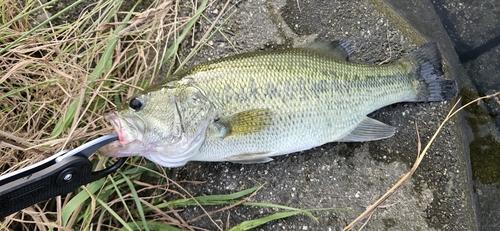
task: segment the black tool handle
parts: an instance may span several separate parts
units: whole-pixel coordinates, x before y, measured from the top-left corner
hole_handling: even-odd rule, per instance
[[[0,220],[9,215],[15,212],[42,201],[46,200],[50,198],[69,193],[77,189],[81,186],[87,183],[92,171],[92,164],[86,156],[79,155],[75,155],[65,159],[46,168],[32,174],[0,186]]]

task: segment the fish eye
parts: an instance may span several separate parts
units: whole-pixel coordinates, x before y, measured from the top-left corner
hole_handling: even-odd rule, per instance
[[[130,100],[129,105],[130,108],[135,111],[138,111],[144,108],[145,104],[144,101],[138,98],[134,98]]]

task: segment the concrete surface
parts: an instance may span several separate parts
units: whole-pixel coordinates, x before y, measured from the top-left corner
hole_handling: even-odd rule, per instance
[[[272,163],[248,165],[226,163],[190,163],[182,168],[172,169],[170,175],[175,180],[208,180],[205,184],[186,187],[194,195],[207,195],[221,193],[230,193],[264,183],[264,187],[251,201],[274,203],[299,208],[338,208],[347,209],[360,213],[402,177],[409,170],[417,155],[417,140],[415,126],[417,122],[422,142],[425,145],[447,113],[453,102],[438,103],[402,103],[386,107],[373,113],[371,117],[396,127],[398,131],[394,137],[382,141],[362,143],[332,143],[304,152],[278,157]],[[219,34],[212,39],[208,46],[201,50],[188,66],[240,52],[291,47],[313,40],[325,41],[343,39],[353,44],[357,52],[350,58],[352,62],[378,63],[388,58],[394,60],[414,50],[419,40],[407,35],[409,28],[389,17],[390,11],[383,12],[386,7],[379,1],[296,1],[246,0],[238,3],[232,10],[238,10],[221,31],[237,49],[236,52],[227,40]],[[461,134],[455,120],[447,124],[440,134],[418,170],[385,204],[374,213],[364,230],[477,230],[472,204]],[[256,230],[340,230],[357,216],[342,210],[312,212],[319,220],[319,224],[303,215],[280,220],[260,227]],[[212,216],[223,227],[232,226],[239,222],[264,216],[274,211],[268,209],[240,207]],[[192,217],[202,213],[199,208],[183,210],[181,216]],[[196,224],[214,231],[216,227],[207,219],[203,219]],[[208,12],[214,12],[222,8],[223,2],[212,5]],[[199,39],[209,25],[202,22],[199,34],[194,35]],[[185,45],[182,50],[187,54],[191,47]]]
[[[464,1],[438,0],[433,3],[453,43],[460,62],[470,77],[471,84],[464,87],[462,91],[467,93],[469,97],[488,94],[500,91],[500,79],[498,75],[500,68],[498,61],[500,57],[500,26],[499,19],[500,2],[493,0],[485,0],[476,2]],[[493,100],[488,100],[468,109],[465,118],[470,126],[470,133],[468,142],[472,169],[473,188],[476,198],[476,205],[479,223],[482,231],[500,230],[500,146],[500,103]]]

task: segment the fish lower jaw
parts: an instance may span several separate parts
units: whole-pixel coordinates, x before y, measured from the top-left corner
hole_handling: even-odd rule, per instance
[[[129,142],[125,144],[120,141],[115,141],[109,144],[102,149],[104,155],[114,157],[118,157],[139,156],[143,156],[145,152],[148,152],[148,148],[146,148],[142,142],[138,140],[134,140],[136,141]]]

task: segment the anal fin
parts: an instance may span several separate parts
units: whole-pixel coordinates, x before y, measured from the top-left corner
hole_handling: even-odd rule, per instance
[[[225,158],[225,161],[228,161],[234,163],[247,164],[262,163],[266,163],[271,161],[274,160],[268,156],[272,156],[272,152],[261,152],[259,153],[246,153],[235,155],[230,156]]]
[[[387,138],[392,137],[395,133],[395,128],[389,125],[383,123],[377,120],[369,118],[370,117],[365,117],[356,127],[353,131],[338,141],[345,142],[361,142],[378,140]]]

